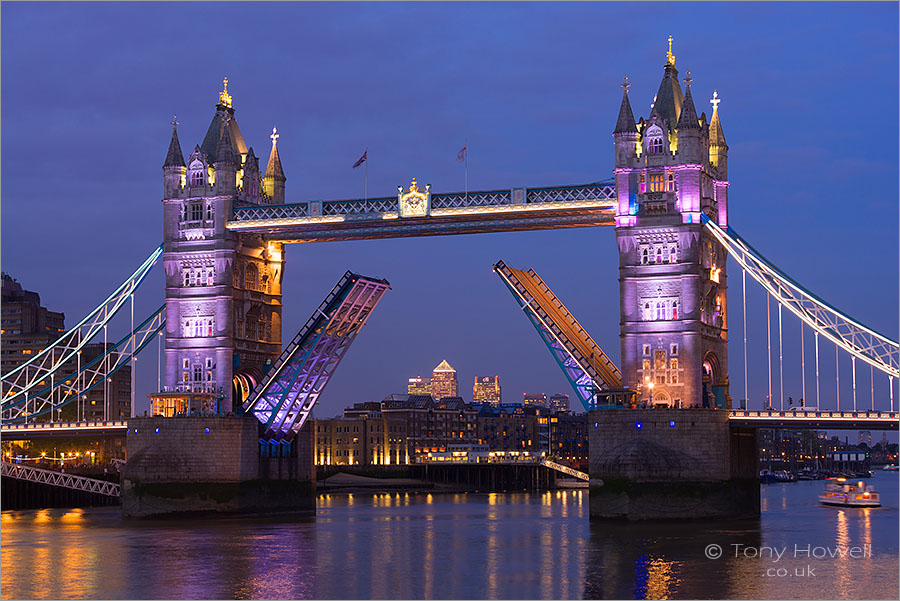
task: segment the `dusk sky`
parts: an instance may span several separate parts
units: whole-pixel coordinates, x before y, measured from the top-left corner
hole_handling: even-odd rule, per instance
[[[718,90],[720,115],[729,148],[729,217],[737,231],[797,282],[874,329],[898,339],[898,5],[894,3],[471,3],[449,4],[337,3],[2,3],[2,268],[74,325],[142,262],[162,240],[162,169],[175,113],[185,156],[204,138],[225,75],[243,135],[263,164],[269,155],[271,127],[278,126],[288,202],[362,197],[365,170],[350,167],[368,147],[368,196],[390,196],[414,177],[437,193],[464,189],[464,171],[456,153],[468,143],[470,190],[590,183],[613,176],[613,133],[626,73],[635,117],[646,117],[663,73],[668,35],[674,36],[674,53],[681,78],[690,69],[697,112],[712,113],[708,100]],[[613,227],[299,245],[286,248],[283,340],[288,342],[345,270],[389,279],[393,287],[364,328],[321,398],[316,416],[332,416],[349,404],[405,391],[405,380],[448,360],[458,371],[461,394],[470,402],[474,375],[500,375],[505,402],[521,401],[522,392],[573,393],[537,334],[491,267],[498,260],[537,271],[614,361],[619,362],[618,260]],[[749,283],[750,403],[759,408],[767,390],[765,298],[759,285]],[[736,403],[744,394],[740,268],[729,260],[731,393]],[[799,321],[785,313],[785,396],[800,397]],[[834,346],[821,343],[821,406],[834,405]],[[137,314],[146,315],[164,301],[160,266],[141,288]],[[138,365],[139,410],[156,383],[155,346]],[[841,354],[842,406],[850,399],[850,358]],[[860,404],[869,404],[869,366],[858,368]],[[814,388],[812,333],[807,330],[807,397]],[[887,409],[887,377],[877,376],[877,405]]]

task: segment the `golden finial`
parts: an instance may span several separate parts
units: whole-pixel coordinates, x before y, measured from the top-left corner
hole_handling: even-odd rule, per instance
[[[226,76],[223,80],[223,91],[219,93],[219,104],[220,104],[228,108],[232,108],[232,96],[228,94],[227,89],[228,78]]]
[[[625,93],[627,94],[628,90],[628,88],[631,84],[628,83],[628,78],[625,74],[623,83],[619,85],[623,88]]]
[[[277,140],[280,136],[277,132],[277,128],[273,126],[272,134],[269,136],[272,140],[274,147],[276,144]]]
[[[713,106],[714,112],[718,111],[717,110],[718,104],[722,101],[718,97],[717,91],[714,91],[713,95],[713,99],[709,101]]]
[[[675,58],[672,51],[672,47],[673,37],[670,35],[668,38],[668,42],[669,48],[667,54],[667,64],[674,66],[675,62]]]
[[[416,183],[416,179],[414,176],[410,185],[409,190],[411,192],[417,192],[418,190],[417,181]]]

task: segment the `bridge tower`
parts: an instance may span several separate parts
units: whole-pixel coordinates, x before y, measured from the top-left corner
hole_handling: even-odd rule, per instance
[[[727,223],[727,148],[717,110],[718,98],[714,92],[712,118],[708,122],[704,112],[698,117],[692,96],[690,71],[686,72],[684,93],[679,81],[670,37],[663,77],[646,120],[635,121],[629,98],[627,76],[615,131],[615,177],[617,190],[616,233],[620,262],[620,332],[623,385],[640,391],[641,400],[676,407],[730,407],[727,349],[726,251],[705,231],[700,219],[701,211],[724,227]]]
[[[282,282],[284,263],[283,245],[256,234],[239,234],[228,231],[225,226],[233,207],[274,203],[275,197],[283,201],[285,180],[277,147],[277,134],[273,128],[271,154],[264,184],[255,152],[246,145],[237,122],[226,79],[203,143],[194,147],[185,164],[175,122],[164,166],[163,222],[166,314],[164,390],[153,396],[154,410],[166,414],[187,409],[186,403],[197,410],[217,408],[223,412],[233,411],[281,351]]]

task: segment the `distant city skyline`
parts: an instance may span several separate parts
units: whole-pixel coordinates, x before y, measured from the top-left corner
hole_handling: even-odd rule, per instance
[[[665,62],[667,36],[673,35],[676,64],[683,76],[690,69],[696,108],[709,114],[714,90],[730,150],[730,219],[735,229],[784,271],[825,300],[893,339],[898,331],[897,203],[883,194],[883,182],[898,180],[897,145],[872,143],[897,130],[897,6],[889,3],[713,3],[672,5],[636,4],[186,4],[176,5],[145,3],[2,4],[3,98],[3,269],[74,325],[120,283],[161,240],[161,170],[175,112],[186,152],[202,141],[225,75],[247,143],[264,156],[274,124],[287,179],[285,201],[390,195],[414,177],[440,191],[595,182],[612,177],[614,128],[626,73],[636,118],[647,114]],[[321,397],[319,412],[333,413],[350,403],[401,391],[405,377],[431,372],[434,357],[448,357],[466,385],[481,374],[499,374],[511,399],[526,391],[568,392],[568,382],[490,267],[500,257],[516,267],[534,267],[613,361],[620,362],[616,250],[612,228],[585,229],[290,246],[285,251],[283,338],[289,340],[346,269],[389,279],[393,288],[372,316]],[[749,400],[759,408],[767,394],[765,298],[757,285],[748,282]],[[740,268],[729,261],[729,372],[735,406],[744,395]],[[799,325],[785,312],[784,401],[801,398]],[[155,349],[149,348],[136,369],[138,409],[156,385]],[[161,266],[138,293],[136,315],[146,316],[163,302]],[[833,407],[835,390],[833,346],[821,345],[821,405]],[[441,29],[442,37],[413,44],[384,31],[414,31],[425,23]],[[814,404],[813,335],[806,331],[806,400]],[[850,359],[840,359],[841,405],[850,400]],[[858,366],[858,402],[869,404],[869,368]],[[191,65],[193,48],[216,48],[199,69]],[[368,174],[350,167],[367,150]],[[877,403],[886,405],[887,385],[878,380]],[[455,158],[465,143],[468,172]],[[776,350],[773,394],[779,406]],[[597,36],[598,23],[618,23]]]

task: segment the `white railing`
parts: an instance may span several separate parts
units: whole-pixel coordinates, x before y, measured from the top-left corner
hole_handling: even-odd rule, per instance
[[[116,483],[39,468],[27,465],[14,464],[3,461],[0,470],[1,476],[32,482],[87,492],[106,496],[121,497],[121,486]]]

